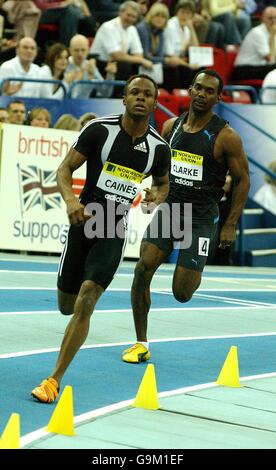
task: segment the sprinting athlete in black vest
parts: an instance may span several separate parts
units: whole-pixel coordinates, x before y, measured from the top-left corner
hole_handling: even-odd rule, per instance
[[[60,262],[58,278],[58,299],[60,312],[64,314],[73,314],[65,332],[56,366],[48,378],[32,391],[32,395],[39,401],[48,403],[53,402],[58,395],[60,381],[71,361],[87,337],[90,319],[98,299],[111,282],[122,258],[126,240],[127,218],[128,211],[136,195],[140,192],[142,179],[149,175],[152,175],[152,187],[146,190],[144,205],[159,204],[166,198],[169,188],[170,148],[166,141],[149,125],[149,119],[157,100],[157,84],[146,75],[138,75],[130,78],[127,82],[124,94],[125,113],[121,115],[113,115],[92,120],[84,127],[77,140],[59,168],[57,179],[60,191],[67,206],[67,212],[71,226]],[[85,163],[87,168],[87,178],[79,200],[74,195],[72,188],[72,173]],[[88,221],[86,211],[93,215]]]
[[[225,248],[235,240],[235,227],[247,198],[249,187],[248,165],[240,137],[223,119],[213,113],[212,108],[219,100],[223,85],[221,77],[214,70],[202,70],[197,73],[189,90],[191,100],[188,114],[166,121],[162,134],[171,145],[172,155],[170,182],[170,190],[166,203],[160,206],[148,228],[141,246],[141,257],[137,264],[132,289],[132,303],[137,339],[137,343],[123,352],[122,359],[127,362],[135,363],[148,360],[150,355],[147,339],[147,318],[150,306],[150,284],[155,271],[173,250],[174,242],[181,240],[180,232],[170,232],[168,237],[163,234],[165,228],[171,221],[171,229],[175,226],[175,219],[184,225],[184,203],[192,204],[192,215],[190,227],[191,243],[185,248],[180,248],[174,273],[172,289],[175,297],[179,302],[188,302],[200,284],[203,269],[206,264],[210,242],[214,236],[219,215],[217,204],[222,197],[226,174],[229,169],[234,185],[231,209],[220,234],[220,247]],[[176,206],[180,206],[180,212],[176,213]],[[184,226],[184,241],[186,235]],[[164,211],[162,206],[167,206]]]

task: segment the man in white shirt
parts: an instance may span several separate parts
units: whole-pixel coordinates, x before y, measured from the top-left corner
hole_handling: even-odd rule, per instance
[[[69,85],[75,81],[82,80],[90,81],[93,80],[101,80],[104,85],[93,85],[93,83],[89,84],[78,84],[73,88],[71,97],[75,98],[89,98],[92,92],[95,92],[95,97],[105,97],[109,98],[112,94],[113,90],[113,86],[104,84],[104,80],[97,67],[95,59],[87,59],[89,48],[88,37],[78,34],[71,38],[69,47],[70,55],[65,73],[65,79]],[[117,69],[115,62],[108,62],[106,69],[106,78],[110,80],[114,80]]]
[[[268,72],[275,68],[276,64],[276,7],[270,6],[265,8],[262,14],[262,20],[261,24],[251,29],[245,37],[239,49],[235,62],[235,67],[233,72],[232,79],[236,80],[245,79],[263,79]]]
[[[170,67],[164,69],[166,89],[171,92],[175,88],[184,88],[188,89],[198,68],[198,64],[189,64],[188,55],[189,46],[199,46],[197,34],[194,28],[192,20],[195,12],[195,7],[192,2],[184,0],[179,0],[175,7],[175,16],[169,19],[167,28],[165,30],[165,47],[166,55],[171,56],[178,57],[179,62],[174,68]]]
[[[276,67],[275,69],[269,72],[265,77],[262,84],[262,97],[261,99],[262,103],[272,103],[276,104]],[[267,87],[274,87],[274,89],[264,89]]]
[[[27,78],[35,79],[39,77],[40,67],[33,63],[37,54],[37,45],[35,40],[29,37],[25,37],[20,40],[16,49],[16,57],[3,63],[0,67],[0,83],[7,78]],[[41,84],[37,83],[27,82],[5,81],[2,87],[2,94],[4,95],[26,97],[32,97],[36,98],[40,96],[40,90]]]
[[[152,62],[144,58],[142,45],[137,31],[134,25],[137,21],[139,17],[140,11],[139,5],[133,1],[127,1],[122,3],[119,9],[119,16],[102,24],[97,32],[90,51],[91,53],[96,55],[98,60],[98,65],[101,73],[104,74],[104,70],[108,61],[117,61],[118,69],[116,76],[116,80],[124,80],[137,71],[132,66],[141,65],[147,69],[151,70],[153,65]]]

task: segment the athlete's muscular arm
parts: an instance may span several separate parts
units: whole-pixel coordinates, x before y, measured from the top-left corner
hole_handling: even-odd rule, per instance
[[[171,132],[172,128],[174,123],[177,118],[175,117],[176,118],[172,118],[164,122],[162,130],[161,135],[166,141],[168,141],[168,137]]]
[[[230,211],[225,223],[221,230],[220,239],[220,247],[225,249],[225,246],[229,245],[236,239],[236,232],[235,227],[242,212],[242,210],[246,202],[250,186],[248,162],[242,144],[241,139],[234,129],[228,126],[226,126],[218,135],[215,147],[215,155],[217,154],[219,161],[221,156],[224,157],[233,181],[233,193]]]
[[[142,211],[144,208],[146,213],[151,213],[154,209],[154,208],[165,200],[168,194],[169,190],[169,172],[167,174],[161,177],[152,176],[152,184],[151,188],[146,188],[143,190],[147,193],[141,202]]]
[[[70,224],[76,225],[80,225],[84,223],[87,219],[84,214],[84,207],[78,200],[75,196],[73,192],[72,185],[72,176],[73,172],[79,168],[87,159],[80,153],[72,148],[71,148],[67,155],[58,168],[57,173],[57,183],[61,194],[67,206],[67,213],[69,220]]]

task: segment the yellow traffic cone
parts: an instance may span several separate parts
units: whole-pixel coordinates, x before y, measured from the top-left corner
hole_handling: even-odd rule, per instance
[[[218,378],[216,382],[217,384],[232,387],[242,387],[239,380],[239,369],[238,362],[237,347],[233,345],[230,349],[222,368]]]
[[[72,387],[67,385],[64,390],[58,402],[50,420],[47,427],[47,431],[50,432],[71,436],[75,435],[74,429],[73,416],[73,396]]]
[[[12,413],[8,422],[4,430],[0,439],[0,449],[19,449],[20,447],[20,415],[16,413]]]
[[[143,377],[136,396],[135,400],[133,404],[134,407],[148,409],[152,410],[156,410],[160,408],[158,401],[157,389],[156,384],[155,373],[153,364],[148,364],[147,368]]]

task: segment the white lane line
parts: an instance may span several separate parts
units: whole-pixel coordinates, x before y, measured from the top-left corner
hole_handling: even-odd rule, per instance
[[[162,343],[166,342],[189,341],[193,341],[221,339],[257,337],[272,336],[276,336],[276,332],[263,332],[261,333],[237,334],[205,336],[186,337],[176,338],[171,338],[151,339],[149,343]],[[0,354],[0,359],[7,359],[16,357],[34,355],[46,353],[58,352],[60,350],[60,346],[56,348],[46,348],[42,349],[25,351],[9,353],[4,354]],[[87,345],[82,346],[81,349],[92,349],[112,347],[121,346],[125,346],[131,344],[131,341],[128,342],[124,341],[125,342],[107,343]]]
[[[223,271],[220,276],[221,277],[205,276],[203,273],[203,279],[206,281],[227,282],[232,283],[240,283],[238,282],[243,281],[250,282],[248,281],[267,282],[276,282],[276,278],[258,278],[238,277],[223,277]],[[57,275],[57,271],[42,271],[20,270],[1,270],[0,268],[0,273],[11,273],[22,274],[27,275],[25,274],[46,275]],[[172,279],[172,275],[162,274],[155,274],[154,279],[157,278]],[[115,277],[133,277],[134,272],[130,274],[124,273],[117,273]]]
[[[196,311],[199,313],[202,311],[215,311],[236,310],[243,310],[254,309],[258,310],[267,309],[276,309],[276,305],[269,306],[263,305],[256,305],[248,304],[250,305],[243,304],[241,305],[237,302],[233,303],[234,305],[239,304],[237,307],[233,306],[229,307],[224,306],[216,307],[198,307],[174,308],[170,307],[158,308],[151,308],[150,311],[153,312],[172,312],[176,311],[183,312],[192,311]],[[59,313],[59,311],[52,311],[30,311],[8,312],[0,312],[0,316],[11,315],[34,315]],[[100,313],[98,314],[107,313],[131,313],[133,309],[103,309],[99,310],[95,310],[94,313]],[[228,303],[232,303],[232,302],[226,302]]]
[[[206,299],[214,301],[221,300],[226,303],[231,303],[250,306],[250,305],[257,306],[267,306],[272,307],[276,306],[276,304],[274,304],[263,302],[253,301],[244,299],[240,299],[229,297],[212,295],[195,293],[192,297],[206,298]],[[169,291],[167,293],[165,289],[162,289],[162,292],[160,289],[159,293],[165,295],[173,295],[173,293]],[[207,292],[210,289],[206,289]],[[219,289],[215,290],[219,292]],[[254,292],[256,291],[255,289]]]
[[[272,288],[265,288],[257,289],[253,287],[249,289],[245,288],[234,289],[230,290],[229,288],[199,288],[194,295],[198,295],[198,292],[271,292],[272,289],[275,289],[275,286],[269,286]],[[57,290],[56,287],[32,286],[24,287],[26,286],[0,286],[0,290]],[[169,288],[151,288],[151,292],[163,294],[168,293],[172,294],[172,290],[170,286]],[[106,292],[115,291],[119,291],[130,292],[131,288],[111,287],[106,290]]]
[[[122,412],[134,403],[134,396],[133,398],[93,410],[74,417],[74,424],[84,424],[98,417],[116,412]],[[211,383],[200,384],[158,393],[158,398],[164,398],[183,394],[189,392],[193,392],[205,389],[214,388],[220,386],[215,382],[209,382]],[[53,435],[50,433],[44,427],[20,437],[20,446],[21,448],[29,445],[42,438],[46,438]],[[241,382],[266,378],[276,376],[276,371],[271,373],[257,374],[257,375],[241,377],[240,380]]]

